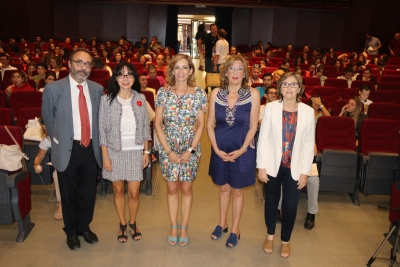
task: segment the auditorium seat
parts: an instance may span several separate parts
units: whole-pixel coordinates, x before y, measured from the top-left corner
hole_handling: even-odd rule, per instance
[[[400,82],[400,76],[390,75],[384,75],[383,77],[382,75],[380,82],[398,83]]]
[[[400,90],[400,83],[394,83],[384,82],[380,82],[378,85],[378,90]]]
[[[98,83],[103,86],[104,90],[105,89],[107,88],[110,77],[109,71],[104,69],[92,69],[88,79]]]
[[[397,122],[399,128],[398,128],[400,131],[400,105],[398,104],[377,102],[379,103],[374,103],[370,104],[368,110],[368,116],[369,118],[380,119],[386,119],[396,121],[396,124]]]
[[[384,70],[383,72],[383,76],[387,75],[394,76],[400,76],[400,71],[394,70]]]
[[[382,102],[391,103],[400,104],[400,91],[390,90],[379,90],[375,92],[375,93],[373,101],[377,103]]]
[[[391,185],[393,182],[393,172],[398,163],[399,134],[397,125],[395,121],[380,119],[370,119],[364,119],[361,125],[359,147],[359,157],[360,175],[357,188],[356,186],[355,196],[358,200],[359,191],[366,195],[374,194],[375,195],[390,195],[391,191]]]
[[[260,87],[264,87],[264,84],[262,83],[252,83],[251,86],[253,88]],[[261,95],[260,97],[262,97]]]
[[[148,87],[155,89],[157,92],[161,86],[159,80],[156,78],[147,78],[148,83]]]
[[[3,75],[3,79],[2,84],[3,90],[6,90],[9,85],[12,85],[12,76],[15,71],[16,70],[5,70]]]
[[[28,123],[28,121],[33,119],[41,117],[41,107],[33,107],[31,108],[23,108],[19,109],[17,118],[16,125],[17,126],[21,128],[23,133],[25,133],[26,129],[26,127],[25,127]]]
[[[320,78],[314,77],[302,77],[303,79],[303,84],[307,86],[321,86],[321,82]]]
[[[68,70],[60,70],[59,75],[57,80],[59,80],[64,78],[68,76],[70,71]]]
[[[316,157],[319,171],[320,183],[320,191],[343,192],[349,193],[355,205],[360,205],[354,201],[354,192],[356,184],[357,172],[357,154],[355,151],[355,133],[354,120],[351,118],[331,116],[323,116],[318,119],[316,129],[316,145],[318,149],[318,153]]]
[[[347,101],[348,100],[354,97],[359,96],[359,89],[357,88],[347,88],[343,90],[343,95],[342,99]]]
[[[343,107],[344,106],[348,103],[348,99],[338,99],[333,102],[333,108],[332,106],[331,116],[338,116],[340,114],[341,110]]]
[[[333,102],[336,100],[341,99],[342,95],[342,91],[339,88],[330,86],[315,86],[313,89],[313,93],[311,94],[315,95],[316,94],[320,96],[322,101],[327,109],[331,111],[333,106]]]
[[[0,126],[5,126],[3,125],[9,126],[13,126],[14,124],[14,118],[12,110],[8,108],[0,108]]]
[[[42,93],[38,91],[31,91],[27,92],[14,92],[10,98],[9,101],[9,106],[13,111],[15,119],[16,118],[18,118],[18,113],[19,109],[25,108],[40,107],[42,106]]]
[[[15,242],[24,242],[27,237],[33,228],[35,224],[31,222],[30,218],[31,202],[31,196],[30,173],[25,170],[21,169],[14,172],[9,172],[4,170],[0,170],[0,224],[5,224],[9,225],[14,223],[16,220],[18,223],[18,234]],[[8,128],[11,133],[18,143],[22,151],[24,148],[24,142],[22,132],[19,127],[9,126]],[[14,145],[14,142],[7,132],[4,126],[0,126],[0,139],[2,144],[10,145]]]
[[[7,107],[8,103],[7,102],[7,96],[5,92],[4,91],[0,91],[0,108],[3,108]]]
[[[324,86],[331,86],[339,88],[343,90],[347,88],[348,88],[348,83],[347,81],[343,79],[331,78],[327,78],[325,81]]]

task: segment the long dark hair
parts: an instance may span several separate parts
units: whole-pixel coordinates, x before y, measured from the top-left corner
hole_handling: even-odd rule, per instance
[[[109,98],[110,102],[110,106],[115,97],[119,94],[120,88],[117,81],[117,76],[121,75],[122,71],[126,66],[127,69],[129,74],[133,74],[134,76],[134,82],[131,89],[139,93],[140,91],[140,85],[138,79],[138,75],[136,70],[134,66],[129,62],[122,61],[113,69],[113,74],[110,79],[108,85],[108,90],[107,94]]]

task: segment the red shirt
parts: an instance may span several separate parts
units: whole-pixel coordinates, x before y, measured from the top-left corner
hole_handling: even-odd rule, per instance
[[[33,89],[29,83],[25,83],[19,87],[16,87],[14,84],[11,89],[12,89],[12,93],[16,92],[29,91],[35,91],[34,88]]]

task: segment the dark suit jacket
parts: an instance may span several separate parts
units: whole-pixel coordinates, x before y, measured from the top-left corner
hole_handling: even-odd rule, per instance
[[[48,133],[51,139],[51,150],[52,164],[54,168],[61,172],[65,170],[69,164],[73,142],[73,119],[69,75],[66,78],[47,84],[43,94],[42,113],[41,113]],[[102,162],[99,141],[99,137],[98,114],[100,101],[103,91],[103,87],[93,81],[87,80],[88,87],[92,106],[92,143],[97,163],[101,168]]]

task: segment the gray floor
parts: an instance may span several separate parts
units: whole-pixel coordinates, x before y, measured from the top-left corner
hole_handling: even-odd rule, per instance
[[[307,196],[303,192],[299,205],[297,218],[291,242],[292,254],[288,259],[282,259],[279,254],[279,238],[276,239],[273,253],[269,255],[263,252],[262,247],[266,233],[263,211],[263,202],[259,199],[255,186],[245,189],[245,206],[240,226],[241,232],[241,239],[236,247],[229,249],[224,246],[228,234],[224,234],[222,239],[215,241],[210,240],[210,234],[218,222],[218,189],[207,174],[210,154],[210,146],[206,133],[202,135],[203,154],[198,176],[194,183],[194,200],[189,227],[190,243],[185,247],[170,247],[167,243],[167,236],[169,232],[169,222],[166,201],[166,183],[161,181],[156,196],[146,196],[142,186],[141,201],[137,222],[143,236],[141,241],[135,242],[130,238],[126,244],[120,244],[117,240],[118,220],[113,203],[113,194],[110,188],[106,197],[98,196],[91,228],[99,237],[100,242],[95,245],[89,245],[82,240],[82,249],[73,252],[67,248],[65,235],[62,230],[63,223],[53,219],[56,202],[48,202],[51,192],[42,186],[32,186],[32,197],[33,207],[31,213],[32,220],[36,225],[24,243],[16,243],[17,225],[0,225],[0,266],[7,266],[173,266],[280,266],[303,267],[322,266],[326,267],[365,266],[383,239],[383,233],[389,230],[388,211],[377,210],[377,205],[385,205],[389,203],[389,197],[381,196],[360,196],[361,206],[354,206],[347,194],[322,192],[319,197],[319,212],[316,217],[316,227],[312,230],[305,230],[303,226],[307,209]],[[386,244],[379,256],[388,257],[391,245]],[[388,266],[388,262],[377,259],[372,266]],[[204,84],[202,73],[197,73],[199,85]],[[155,164],[153,178],[157,176],[158,164]],[[281,230],[278,224],[277,233]]]

